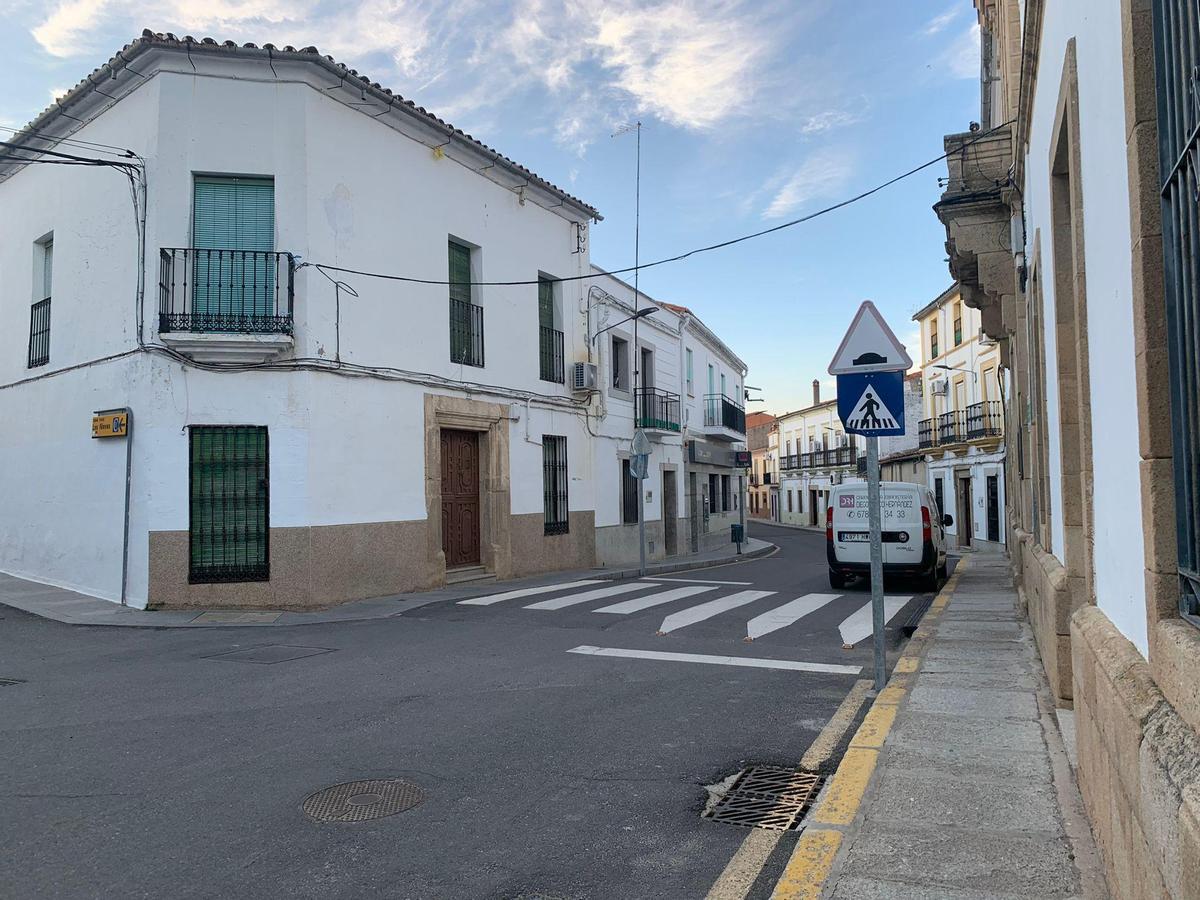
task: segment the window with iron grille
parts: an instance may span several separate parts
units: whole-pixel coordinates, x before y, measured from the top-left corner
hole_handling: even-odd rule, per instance
[[[484,367],[483,308],[473,302],[472,281],[471,248],[453,240],[448,240],[449,275],[450,350],[451,362],[479,367]]]
[[[189,581],[193,583],[259,581],[269,579],[269,476],[267,427],[255,426],[192,426],[189,430],[189,511],[190,529]]]
[[[565,436],[542,435],[543,455],[544,533],[548,535],[565,534],[569,532],[567,447]]]
[[[725,511],[729,511],[733,508],[731,496],[731,479],[729,475],[721,475],[722,509]]]
[[[936,358],[939,354],[939,347],[937,323],[936,319],[931,321],[930,330],[930,358]]]
[[[34,299],[31,307],[27,367],[32,368],[47,364],[49,360],[53,258],[53,237],[47,237],[35,244],[39,264],[35,272]]]
[[[638,522],[638,497],[639,485],[631,470],[631,463],[629,459],[620,460],[621,468],[621,496],[622,522],[626,524],[634,524]]]
[[[953,331],[954,329],[954,342],[955,346],[960,345],[963,341],[962,308],[961,300],[955,303],[954,310]]]
[[[1200,625],[1200,358],[1195,349],[1200,343],[1200,212],[1198,184],[1200,180],[1200,18],[1196,13],[1195,0],[1154,0],[1155,62],[1157,88],[1165,286],[1173,427],[1180,613]]]
[[[565,378],[564,353],[564,333],[558,326],[559,316],[555,280],[539,274],[538,285],[539,340],[539,375],[541,380],[564,384]]]

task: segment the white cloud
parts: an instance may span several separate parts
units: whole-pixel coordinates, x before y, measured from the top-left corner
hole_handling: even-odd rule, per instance
[[[930,20],[926,24],[922,32],[927,36],[933,36],[945,30],[959,15],[960,9],[957,5],[951,7],[944,12]]]
[[[959,36],[943,55],[942,60],[952,76],[965,79],[979,78],[981,61],[980,38],[980,27],[977,22]]]
[[[849,155],[842,149],[826,148],[810,155],[792,175],[783,180],[763,214],[764,219],[780,218],[797,211],[812,200],[831,197],[845,187],[854,171],[854,166]]]
[[[857,123],[862,120],[863,114],[846,110],[830,110],[809,117],[800,127],[801,134],[808,135],[818,134]]]

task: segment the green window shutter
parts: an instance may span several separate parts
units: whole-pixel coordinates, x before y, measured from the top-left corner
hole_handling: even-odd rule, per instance
[[[251,426],[192,426],[190,430],[190,556],[189,579],[192,583],[265,580],[269,577],[269,501],[267,428]]]
[[[275,229],[273,179],[196,177],[194,184],[193,222],[193,315],[233,317],[263,316],[272,314],[275,282],[275,265],[273,256]],[[238,324],[226,321],[225,326]]]
[[[468,303],[472,302],[471,277],[471,252],[470,248],[450,240],[448,244],[449,268],[448,279],[450,283],[449,289],[450,299]]]
[[[538,287],[538,297],[539,323],[542,328],[555,329],[554,290],[554,281],[539,276]]]

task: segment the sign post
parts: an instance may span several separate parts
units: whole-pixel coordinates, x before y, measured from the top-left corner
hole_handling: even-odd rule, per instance
[[[902,435],[904,430],[903,375],[913,362],[871,301],[863,301],[827,371],[837,377],[838,412],[846,432],[865,436],[867,448],[867,485],[870,538],[870,574],[874,647],[874,687],[877,692],[882,690],[886,681],[884,637],[885,619],[884,604],[881,497],[878,436]]]
[[[646,570],[644,500],[645,487],[642,482],[649,476],[649,456],[651,448],[649,439],[643,429],[638,428],[635,433],[631,448],[633,457],[631,464],[631,473],[638,481],[638,520],[639,542],[639,576],[645,576]]]
[[[92,439],[125,438],[125,470],[123,528],[122,568],[120,594],[120,605],[127,606],[129,530],[132,450],[131,423],[131,410],[128,407],[95,411],[92,418]]]

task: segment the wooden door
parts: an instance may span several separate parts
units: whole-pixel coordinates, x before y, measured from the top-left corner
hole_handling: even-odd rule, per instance
[[[959,547],[967,547],[971,545],[973,533],[971,488],[972,484],[970,477],[960,477],[958,493],[959,516],[957,524],[958,543]]]
[[[442,430],[440,434],[441,448],[442,516],[442,545],[448,569],[480,564],[479,522],[480,516],[479,435],[475,432],[452,430]]]
[[[676,479],[676,473],[672,470],[663,470],[662,475],[662,499],[665,553],[669,556],[678,554],[678,539],[677,535],[678,519],[678,509]]]

